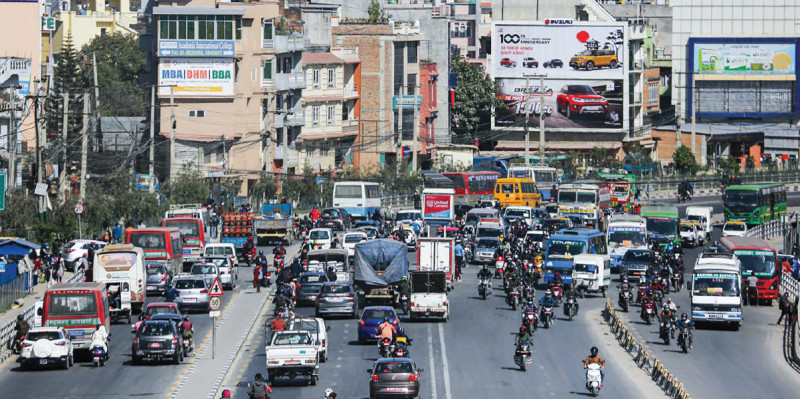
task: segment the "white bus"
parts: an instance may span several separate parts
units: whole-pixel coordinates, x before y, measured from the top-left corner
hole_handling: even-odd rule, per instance
[[[379,183],[352,181],[350,182],[338,182],[334,184],[332,206],[343,208],[350,214],[353,219],[367,219],[377,210],[381,210],[382,192]]]
[[[96,253],[93,264],[93,281],[104,283],[111,297],[109,305],[112,315],[117,317],[126,315],[130,318],[131,313],[138,313],[142,311],[146,298],[146,276],[144,262],[144,253],[142,249],[129,244],[112,244],[105,247]]]
[[[609,252],[611,259],[611,268],[618,269],[624,256],[629,249],[648,249],[648,235],[645,220],[639,216],[635,215],[613,215],[608,223],[607,238]]]
[[[742,323],[742,279],[740,262],[735,256],[727,254],[713,254],[709,255],[703,254],[696,262],[693,271],[689,293],[692,307],[691,317],[695,322],[725,323],[738,330]]]
[[[541,165],[536,165],[534,166],[514,166],[509,168],[508,173],[508,177],[519,178],[528,178],[533,180],[540,192],[542,201],[551,201],[551,190],[554,185],[558,186],[558,170],[552,167]],[[555,202],[554,198],[551,202]]]

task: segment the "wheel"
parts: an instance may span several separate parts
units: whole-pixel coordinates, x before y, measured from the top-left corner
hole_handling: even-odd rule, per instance
[[[573,319],[573,312],[570,310],[568,313],[568,317],[569,321],[572,321]]]
[[[526,363],[525,359],[521,359],[520,364],[520,370],[524,372],[526,371]]]
[[[573,114],[571,110],[570,105],[568,102],[566,105],[566,115],[568,119],[570,119],[574,118],[575,115]]]
[[[588,63],[587,61],[586,68],[589,72],[590,71],[594,69],[594,63],[592,61],[589,61]]]
[[[627,313],[628,311],[628,305],[627,301],[621,303],[622,310]]]
[[[131,314],[129,312],[126,317],[126,320],[128,324],[131,324],[132,322],[131,318]]]
[[[134,353],[133,355],[132,353],[132,363],[135,365],[137,365],[141,363],[141,359]]]
[[[327,350],[324,354],[324,357],[322,357],[321,362],[325,363],[326,362],[328,361],[328,355]]]
[[[560,113],[564,113],[564,110],[560,103],[557,100],[557,112]]]
[[[688,353],[688,347],[684,339],[684,342],[682,342],[681,346],[683,353]]]
[[[312,375],[309,382],[311,386],[316,386],[317,382],[317,376]]]
[[[180,364],[182,359],[182,351],[178,351],[179,352],[173,357],[172,362],[174,364]]]
[[[609,65],[611,69],[612,68],[617,68],[617,62],[614,60],[612,60]]]
[[[515,311],[517,307],[516,303],[512,301],[511,307],[513,311]]]
[[[546,319],[544,323],[544,328],[549,329],[550,323],[549,319]]]
[[[366,344],[366,340],[363,338],[359,336],[358,339],[358,343],[359,345],[363,345]]]
[[[69,356],[63,363],[61,367],[62,369],[67,370],[70,368],[70,361]]]
[[[69,358],[69,365],[72,366],[74,365],[74,355],[70,355]]]
[[[602,296],[603,298],[607,298],[607,289],[604,287],[602,290]]]
[[[274,386],[276,381],[276,377],[273,375],[269,375],[268,378],[268,382],[270,386]]]

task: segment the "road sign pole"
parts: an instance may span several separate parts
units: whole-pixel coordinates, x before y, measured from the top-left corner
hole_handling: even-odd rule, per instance
[[[82,225],[81,214],[78,214],[77,216],[78,220],[79,230],[79,239],[82,239]]]
[[[216,330],[216,317],[213,317],[212,320],[212,361],[215,357],[215,350]]]

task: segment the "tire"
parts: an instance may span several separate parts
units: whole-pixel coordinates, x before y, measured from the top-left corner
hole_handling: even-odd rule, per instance
[[[70,361],[69,357],[68,357],[61,366],[62,369],[67,370],[70,368]]]
[[[362,339],[359,335],[357,342],[358,341],[359,346],[360,345],[365,345],[366,343],[366,341],[363,337]]]
[[[586,67],[587,71],[591,71],[594,70],[594,63],[592,61],[588,61],[590,62],[587,62]]]
[[[516,303],[512,301],[511,305],[512,311],[516,311],[517,306]]]
[[[681,345],[681,346],[683,353],[688,353],[688,348],[687,344],[684,339]]]
[[[74,366],[74,355],[70,355],[69,358],[69,362],[70,366]]]
[[[622,301],[621,307],[623,311],[627,313],[628,311],[628,305],[627,301],[623,302]]]
[[[571,321],[573,320],[573,313],[571,309],[568,314],[568,320]]]
[[[273,375],[269,375],[268,378],[268,382],[270,386],[274,386],[276,381],[276,377]]]
[[[549,329],[550,323],[549,319],[546,319],[544,323],[544,328]]]
[[[310,385],[315,386],[317,385],[317,381],[318,377],[314,375],[312,375],[310,381]]]
[[[527,371],[526,370],[526,362],[524,358],[520,360],[520,370],[523,372]]]
[[[602,290],[602,296],[603,298],[607,298],[607,289],[604,287]]]
[[[178,353],[174,356],[172,360],[172,364],[180,364],[182,359],[182,351],[178,351]]]
[[[141,364],[141,360],[135,353],[133,354],[132,355],[132,362],[134,365],[138,365]]]
[[[612,60],[609,65],[610,68],[617,68],[617,62],[614,60]]]
[[[572,112],[570,108],[570,105],[567,101],[566,108],[566,117],[569,119],[573,119],[575,116]]]
[[[486,298],[486,292],[484,291],[481,295],[482,299],[485,300]]]

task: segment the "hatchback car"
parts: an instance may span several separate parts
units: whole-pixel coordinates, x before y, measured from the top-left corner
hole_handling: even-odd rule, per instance
[[[370,374],[370,398],[414,398],[418,397],[420,388],[420,377],[423,369],[418,369],[413,361],[409,358],[383,358],[376,361],[371,368],[366,371]]]
[[[147,261],[145,267],[146,268],[147,280],[146,286],[147,294],[157,294],[162,295],[170,284],[173,277],[172,273],[169,270],[167,262],[151,261]]]
[[[73,355],[73,346],[71,341],[65,331],[63,327],[33,327],[26,335],[23,341],[20,358],[22,367],[26,369],[51,365],[57,365],[64,369],[67,369],[74,364]]]
[[[348,212],[343,208],[328,208],[323,210],[320,217],[319,227],[324,227],[339,231],[344,231],[350,228],[352,220]]]
[[[203,262],[215,264],[219,271],[220,284],[227,289],[232,290],[238,278],[238,268],[234,266],[233,262],[227,256],[222,255],[218,256],[208,256],[204,258]]]
[[[107,243],[102,241],[88,240],[72,240],[63,246],[61,250],[61,257],[63,260],[65,268],[70,271],[74,271],[76,265],[83,256],[88,254],[88,251],[90,247],[97,251],[101,249],[107,245]]]
[[[359,231],[354,232],[349,232],[343,235],[342,239],[342,243],[343,247],[347,250],[349,257],[354,257],[355,253],[355,245],[363,241],[367,241],[369,238],[365,232]]]
[[[725,237],[731,236],[740,237],[744,237],[747,231],[747,226],[745,222],[733,220],[725,221],[722,231],[722,236]]]
[[[500,61],[500,66],[507,67],[511,68],[516,67],[517,64],[516,61],[513,61],[509,58],[502,58]]]
[[[324,272],[305,272],[300,274],[296,289],[296,300],[298,304],[306,304],[313,303],[316,301],[320,291],[321,286],[329,280]]]
[[[576,70],[582,68],[590,71],[601,67],[616,68],[620,66],[616,52],[611,49],[595,49],[584,51],[572,57],[569,62],[569,66]]]
[[[206,278],[194,276],[177,276],[172,282],[178,293],[176,302],[181,310],[186,309],[194,309],[207,310],[209,305],[210,300],[209,293],[210,283],[206,283]]]
[[[143,323],[137,330],[132,345],[132,360],[134,364],[140,364],[142,360],[149,359],[157,361],[164,359],[170,359],[173,364],[178,364],[183,360],[182,347],[182,338],[175,323],[169,320],[151,320]]]
[[[563,61],[560,59],[552,59],[552,60],[544,62],[543,65],[544,68],[563,68]]]
[[[197,263],[193,264],[190,270],[190,274],[197,276],[202,276],[206,282],[209,286],[213,283],[215,279],[219,278],[220,274],[219,268],[213,263]]]
[[[341,282],[336,281],[332,282],[325,282],[321,287],[315,305],[315,316],[320,317],[327,315],[347,315],[356,318],[358,309],[357,302],[358,304],[357,294],[352,285],[346,282]]]
[[[396,328],[399,328],[400,321],[394,308],[385,306],[368,306],[363,309],[359,322],[358,335],[358,342],[361,344],[365,343],[370,340],[376,340],[376,334],[378,326],[386,319]]]
[[[169,314],[181,314],[178,304],[171,302],[154,302],[148,304],[142,313],[139,314],[139,321],[132,326],[132,332],[135,332],[142,323],[143,322],[149,320],[156,315]]]
[[[589,115],[599,116],[604,118],[609,108],[609,104],[607,99],[598,93],[589,85],[575,84],[570,84],[562,87],[561,91],[557,96],[556,102],[558,112],[564,114],[571,119],[578,116]]]

